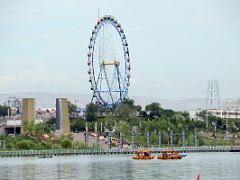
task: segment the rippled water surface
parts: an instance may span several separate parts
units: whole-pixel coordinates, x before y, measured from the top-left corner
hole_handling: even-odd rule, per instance
[[[164,161],[155,159],[151,160],[132,160],[131,155],[91,156],[83,156],[55,157],[47,159],[31,158],[0,158],[0,179],[27,179],[31,180],[38,179],[100,179],[146,179],[153,180],[151,179],[172,180],[195,180],[197,175],[200,174],[201,180],[240,180],[240,153],[194,153],[187,156],[187,157],[181,160],[172,160]]]

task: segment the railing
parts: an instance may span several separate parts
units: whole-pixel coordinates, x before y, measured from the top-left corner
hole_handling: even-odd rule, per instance
[[[53,149],[51,150],[28,150],[8,151],[0,151],[0,157],[32,157],[47,156],[51,155],[52,156],[61,156],[80,155],[101,155],[122,154],[134,154],[138,149],[132,149],[134,150],[126,149],[75,149]],[[162,150],[165,150],[174,149],[181,152],[187,152],[191,153],[200,152],[240,152],[240,146],[201,146],[197,147],[193,146],[187,146],[185,147],[178,147],[170,148],[172,147],[158,148],[145,148],[152,151],[152,153],[158,153]]]

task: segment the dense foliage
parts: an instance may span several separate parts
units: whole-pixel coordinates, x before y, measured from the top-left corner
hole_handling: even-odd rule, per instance
[[[11,136],[1,135],[0,137],[0,141],[1,140],[5,142],[5,149],[1,148],[0,149],[1,150],[33,150],[52,149],[71,148],[82,148],[80,149],[88,148],[92,148],[94,147],[90,146],[89,145],[82,142],[73,142],[71,138],[67,136],[64,136],[59,139],[55,139],[51,136],[48,138],[44,140],[41,139],[36,137],[27,135],[23,135]]]
[[[24,120],[22,121],[23,127],[22,125],[23,131],[27,134],[37,136],[42,136],[44,134],[48,134],[50,133],[52,128],[53,128],[51,124],[47,123],[41,123],[35,124],[34,121],[29,122],[29,121]]]
[[[95,104],[88,104],[86,107],[86,116],[79,118],[70,118],[70,128],[72,132],[86,132],[86,125],[88,126],[88,130],[94,132],[97,127],[97,132],[107,132],[111,131],[114,137],[119,137],[121,131],[124,135],[124,140],[130,142],[131,140],[131,132],[134,132],[135,136],[135,144],[142,146],[146,146],[147,138],[147,133],[150,133],[151,146],[158,146],[158,133],[161,132],[162,141],[162,145],[167,146],[169,145],[169,135],[171,131],[173,134],[173,143],[176,147],[182,145],[182,132],[185,131],[186,142],[185,144],[190,146],[194,145],[194,132],[197,131],[199,145],[218,145],[222,144],[222,137],[224,137],[224,145],[240,144],[239,139],[240,123],[240,119],[223,119],[216,117],[205,111],[200,112],[197,116],[197,119],[192,119],[188,112],[177,112],[169,109],[165,109],[161,107],[160,103],[154,102],[146,106],[144,111],[141,106],[134,104],[134,100],[125,100],[122,104],[116,105],[111,109],[107,109]],[[89,146],[83,142],[76,142],[72,141],[71,137],[63,137],[57,140],[53,138],[53,134],[55,125],[55,117],[44,123],[36,124],[32,122],[23,121],[23,130],[27,136],[0,136],[0,140],[4,140],[6,145],[6,149],[10,150],[33,149],[47,149],[70,148],[89,148]],[[70,112],[76,111],[76,106],[70,103],[69,104]],[[40,139],[45,133],[50,137],[44,140]],[[216,127],[216,132],[214,132],[214,127]]]
[[[8,108],[9,107],[0,105],[0,118],[2,116],[6,116],[8,113]]]
[[[145,111],[140,107],[142,106],[134,105],[134,100],[125,100],[122,104],[114,106],[113,109],[107,109],[105,110],[98,105],[92,104],[88,104],[86,108],[86,120],[83,118],[71,119],[71,130],[75,132],[80,131],[85,131],[86,122],[87,121],[89,131],[95,131],[96,122],[98,131],[100,131],[100,124],[103,124],[103,130],[112,131],[114,136],[118,137],[120,132],[124,132],[125,139],[130,141],[131,137],[130,136],[131,131],[134,130],[136,142],[142,145],[146,145],[146,134],[148,131],[151,135],[151,143],[157,145],[158,143],[158,132],[161,131],[162,139],[162,143],[166,145],[169,144],[169,134],[171,130],[173,133],[173,140],[175,145],[181,145],[182,133],[184,129],[186,137],[186,145],[194,145],[194,132],[197,130],[199,145],[213,145],[215,140],[219,144],[221,144],[221,138],[224,133],[226,137],[225,144],[231,144],[234,133],[238,136],[240,128],[240,121],[235,119],[228,120],[215,117],[208,113],[208,126],[206,126],[206,112],[200,112],[198,115],[198,120],[191,118],[188,112],[177,112],[169,109],[165,109],[161,107],[160,103],[154,102],[145,106]],[[216,135],[214,135],[214,127],[216,123]]]

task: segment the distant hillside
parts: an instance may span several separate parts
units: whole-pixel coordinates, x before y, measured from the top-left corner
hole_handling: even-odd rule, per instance
[[[91,101],[91,96],[89,95],[70,93],[59,93],[39,92],[23,92],[25,93],[4,94],[0,94],[0,103],[7,101],[8,97],[11,96],[15,96],[20,98],[27,97],[31,97],[36,98],[36,108],[48,108],[55,107],[55,102],[57,97],[64,97],[68,98],[71,102],[75,103],[75,102],[82,107],[83,107]],[[141,105],[144,109],[145,105],[149,104],[153,102],[159,102],[163,108],[172,109],[178,111],[182,111],[187,110],[185,111],[195,110],[199,108],[204,108],[206,101],[204,98],[188,99],[171,100],[151,97],[141,97],[138,96],[134,97],[130,97],[135,100],[135,103]]]
[[[15,96],[21,98],[27,98],[27,97],[36,99],[36,108],[46,108],[55,107],[56,98],[68,98],[68,100],[72,102],[82,106],[83,107],[91,100],[91,96],[79,94],[69,93],[58,93],[40,92],[25,92],[23,93],[5,94],[0,94],[0,103],[1,103],[7,100],[9,96]]]

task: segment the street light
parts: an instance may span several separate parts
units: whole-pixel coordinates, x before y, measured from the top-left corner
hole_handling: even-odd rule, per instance
[[[216,122],[212,122],[212,124],[214,127],[214,133],[215,143],[216,145],[216,140],[217,136],[216,135],[216,131],[217,127],[221,129],[222,131],[222,147],[224,144],[224,127],[223,123],[222,126],[217,125],[217,123]]]
[[[16,123],[15,125],[16,122],[16,118],[14,114],[14,137],[16,134]]]

